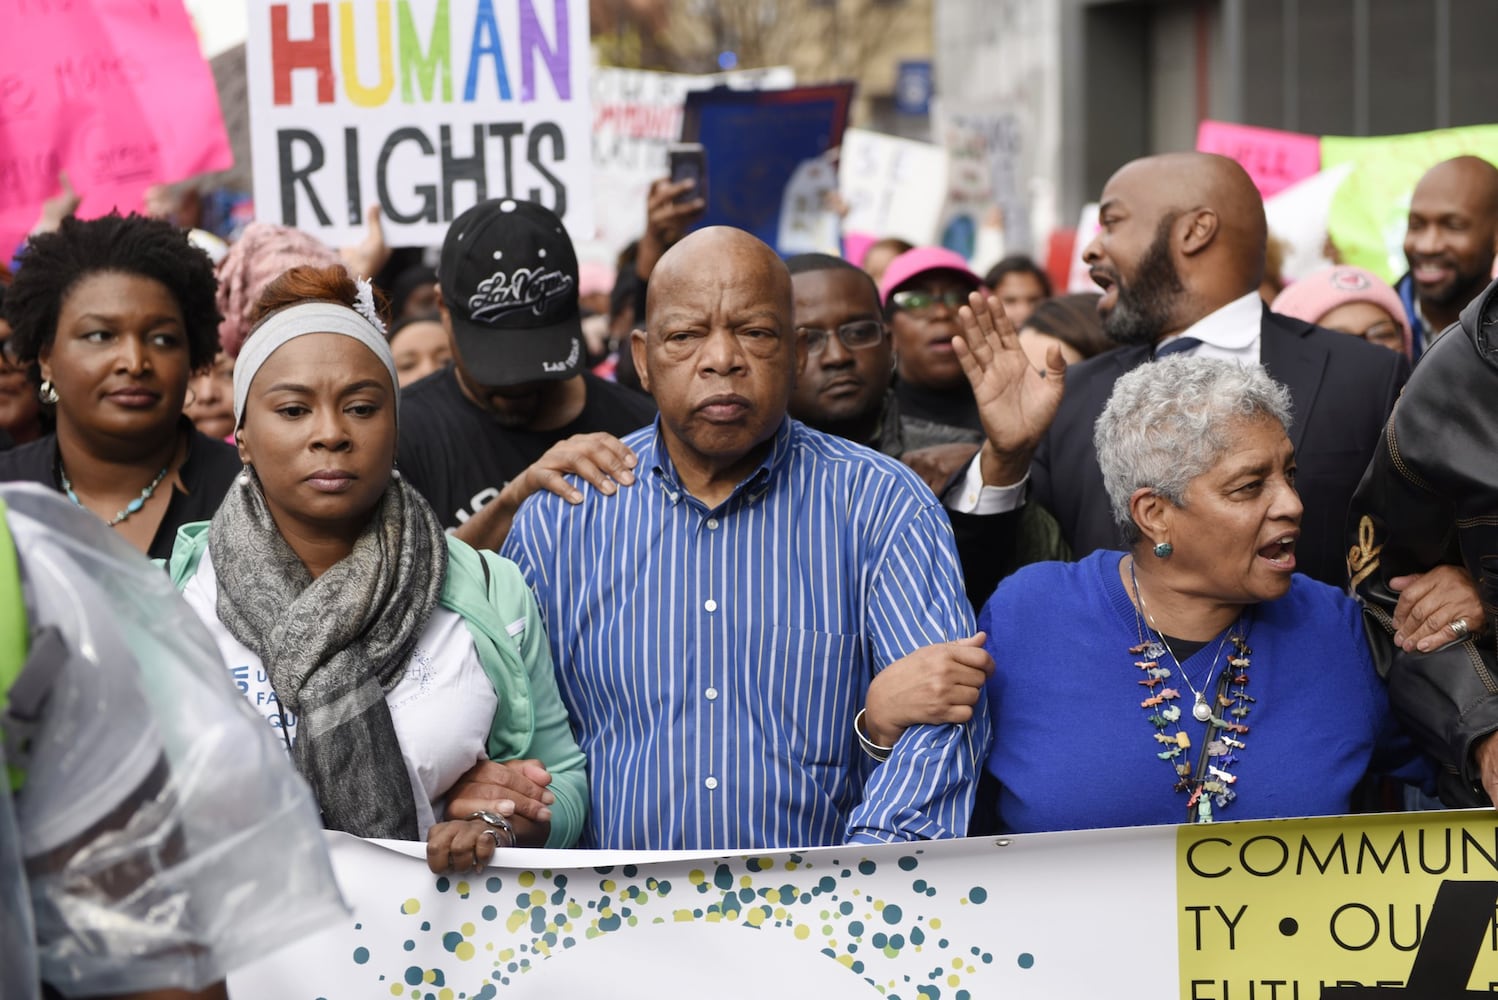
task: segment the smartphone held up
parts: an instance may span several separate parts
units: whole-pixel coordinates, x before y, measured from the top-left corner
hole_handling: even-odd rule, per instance
[[[705,149],[700,143],[674,143],[668,149],[668,160],[671,182],[675,184],[684,181],[692,181],[692,186],[674,198],[677,203],[684,203],[700,199],[705,203],[707,198],[707,169]]]

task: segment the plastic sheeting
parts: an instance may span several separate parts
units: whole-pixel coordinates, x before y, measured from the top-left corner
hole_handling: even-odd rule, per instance
[[[17,545],[34,638],[38,625],[55,625],[66,643],[25,767],[26,780],[10,814],[0,803],[0,907],[28,891],[35,920],[36,964],[42,978],[71,997],[159,988],[201,989],[245,963],[345,914],[333,877],[315,803],[278,744],[226,673],[211,639],[164,575],[89,514],[52,492],[34,486],[0,485]],[[27,956],[11,961],[8,918],[0,998],[27,997]],[[24,858],[24,873],[16,870],[15,853]]]

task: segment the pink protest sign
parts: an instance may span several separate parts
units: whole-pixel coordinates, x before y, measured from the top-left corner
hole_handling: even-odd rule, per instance
[[[1198,151],[1217,153],[1236,160],[1247,170],[1263,197],[1267,198],[1296,182],[1317,173],[1320,168],[1320,140],[1318,136],[1241,125],[1205,119],[1200,123],[1196,145]]]
[[[215,86],[182,0],[0,0],[0,157],[0,257],[7,259],[37,218],[44,200],[60,190],[58,173],[65,170],[82,201],[77,213],[81,218],[137,209],[147,187],[233,166],[233,160],[222,121]]]
[[[869,249],[880,237],[875,234],[860,232],[846,231],[842,234],[843,254],[844,258],[851,262],[861,266]]]

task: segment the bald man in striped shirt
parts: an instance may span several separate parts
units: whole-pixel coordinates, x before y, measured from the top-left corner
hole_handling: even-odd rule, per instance
[[[981,697],[966,724],[912,727],[885,749],[857,729],[859,709],[873,675],[900,660],[935,672],[953,664],[991,669],[965,596],[949,523],[937,499],[909,468],[863,447],[810,429],[787,417],[787,404],[806,350],[794,333],[790,276],[770,248],[742,231],[719,227],[696,232],[667,252],[651,277],[646,330],[634,333],[635,367],[661,410],[657,422],[623,439],[637,457],[632,486],[601,491],[578,479],[576,504],[544,491],[525,501],[502,551],[519,565],[539,597],[572,725],[590,763],[590,812],[580,845],[595,848],[737,850],[917,840],[964,835],[990,727]]]

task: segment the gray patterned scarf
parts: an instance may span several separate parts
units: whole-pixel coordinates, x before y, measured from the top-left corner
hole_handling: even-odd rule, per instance
[[[446,538],[430,507],[403,481],[393,479],[349,555],[314,580],[276,528],[256,478],[249,487],[232,487],[209,529],[209,547],[217,578],[217,616],[232,635],[261,658],[280,703],[299,718],[291,758],[320,803],[325,827],[367,838],[416,840],[418,828],[413,792],[384,695],[397,684],[438,599],[447,568]]]

